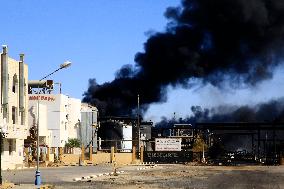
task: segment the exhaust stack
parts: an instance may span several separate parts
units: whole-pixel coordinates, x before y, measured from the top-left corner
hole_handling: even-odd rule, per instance
[[[25,93],[24,87],[25,83],[24,72],[24,54],[20,54],[19,69],[19,110],[21,119],[21,123],[23,126],[25,118],[24,118],[25,116],[24,114],[25,110],[24,92]]]
[[[1,99],[3,111],[3,118],[6,118],[7,122],[9,122],[8,115],[8,54],[8,49],[7,45],[3,45],[2,47],[1,62]]]

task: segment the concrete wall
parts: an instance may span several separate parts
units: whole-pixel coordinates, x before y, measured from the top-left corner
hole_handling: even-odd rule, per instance
[[[96,154],[93,154],[92,157],[93,160],[92,161],[93,164],[99,164],[110,163],[111,161],[111,153],[100,153]],[[132,160],[132,153],[115,153],[115,158],[116,162],[118,165],[125,164],[131,164]],[[79,158],[82,156],[79,154],[63,154],[62,157],[62,162],[69,164],[79,163]],[[85,159],[87,158],[86,156]]]
[[[72,154],[63,154],[62,157],[62,162],[67,163],[65,164],[79,163],[79,159],[81,156],[82,155]]]
[[[121,164],[130,164],[132,161],[132,153],[115,153],[115,159],[118,165]]]
[[[4,151],[1,156],[2,168],[2,170],[13,169],[14,169],[17,167],[22,167],[23,165],[24,156],[23,151],[23,139],[9,139],[12,143],[9,144],[7,139],[5,139],[3,140],[4,144]],[[10,154],[9,150],[9,145],[11,145],[12,144],[12,150]]]
[[[93,163],[96,164],[106,163],[110,163],[111,156],[110,153],[100,153],[96,154],[93,154],[92,159],[93,159]]]
[[[111,153],[100,153],[96,154],[93,154],[93,163],[97,164],[106,163],[110,163],[111,161]],[[130,164],[132,161],[132,153],[115,153],[115,159],[118,165],[119,164]]]

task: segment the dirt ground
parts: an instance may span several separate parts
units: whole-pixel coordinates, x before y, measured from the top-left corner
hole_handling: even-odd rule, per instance
[[[104,189],[108,188],[123,189],[146,189],[173,188],[177,189],[184,188],[189,189],[197,188],[203,189],[207,188],[214,189],[221,189],[225,188],[234,189],[241,189],[245,188],[252,189],[279,189],[284,188],[284,166],[209,166],[203,166],[181,165],[160,165],[157,167],[144,170],[130,170],[117,176],[108,176],[96,178],[91,180],[82,182],[66,183],[54,186],[56,189],[75,188],[85,189],[86,188],[99,188]]]

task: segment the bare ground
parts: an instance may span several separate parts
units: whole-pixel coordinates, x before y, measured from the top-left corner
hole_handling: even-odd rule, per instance
[[[279,189],[284,188],[284,166],[209,166],[200,166],[178,165],[161,165],[157,167],[145,170],[130,170],[123,174],[116,176],[109,176],[101,177],[91,180],[88,182],[82,182],[66,183],[54,186],[56,189],[75,188],[85,189],[86,188],[99,188],[104,189],[108,188],[125,189],[141,189],[177,188],[175,189],[186,188],[191,189],[195,188],[206,189],[204,188],[217,189],[221,189],[225,188],[234,189],[241,189],[245,188],[254,189]]]

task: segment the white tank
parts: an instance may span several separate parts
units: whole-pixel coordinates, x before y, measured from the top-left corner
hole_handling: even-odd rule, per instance
[[[132,126],[124,124],[122,127],[123,139],[122,144],[121,142],[121,147],[122,151],[127,152],[131,152],[132,148]]]

